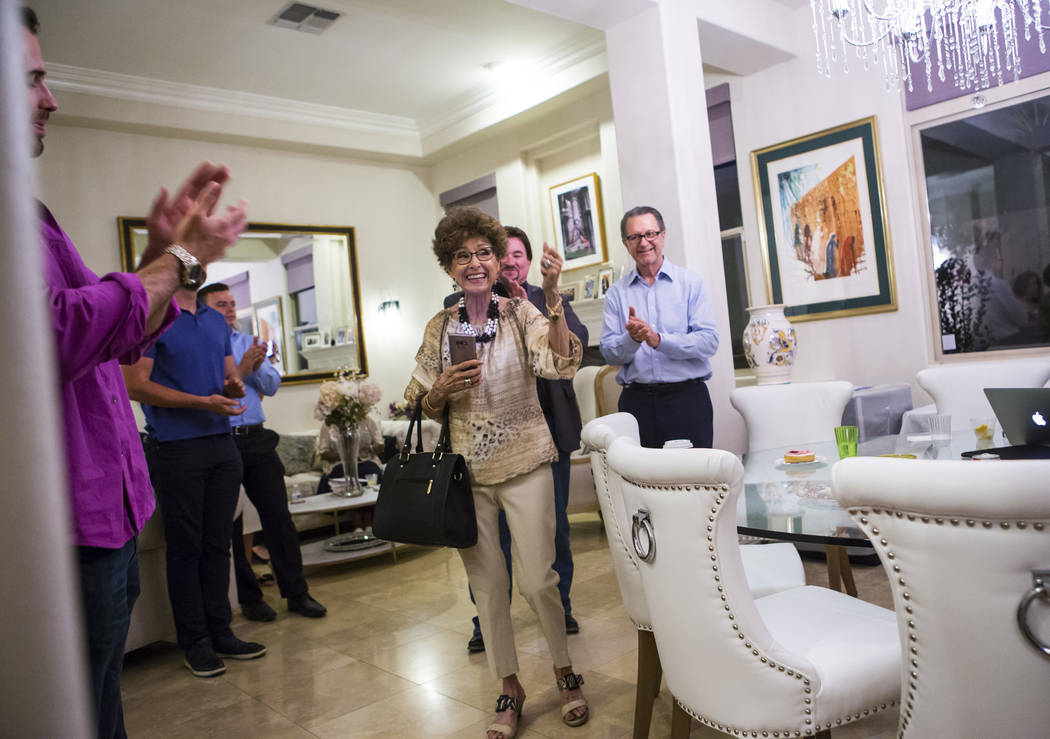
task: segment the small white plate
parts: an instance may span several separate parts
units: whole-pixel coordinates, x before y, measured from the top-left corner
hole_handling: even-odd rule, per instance
[[[775,466],[780,469],[788,469],[803,468],[820,465],[826,463],[826,458],[823,456],[817,455],[813,461],[809,462],[788,462],[782,458],[778,460]]]

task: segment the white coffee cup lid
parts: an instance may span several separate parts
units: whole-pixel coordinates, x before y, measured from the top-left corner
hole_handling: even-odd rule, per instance
[[[674,440],[669,440],[664,443],[663,448],[692,448],[693,446],[692,442],[688,439],[672,439]]]

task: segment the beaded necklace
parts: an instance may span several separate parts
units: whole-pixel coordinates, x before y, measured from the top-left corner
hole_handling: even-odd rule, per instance
[[[493,290],[487,312],[487,319],[484,332],[479,335],[471,323],[465,307],[465,296],[461,296],[458,305],[458,320],[464,327],[466,333],[474,336],[477,342],[484,343],[492,341],[495,337],[498,325],[499,311],[499,299]]]

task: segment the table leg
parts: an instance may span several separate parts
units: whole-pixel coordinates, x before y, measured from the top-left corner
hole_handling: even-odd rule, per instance
[[[825,550],[828,574],[828,587],[833,590],[842,592],[841,559],[838,552],[843,548],[835,545],[826,545]]]
[[[835,547],[839,550],[839,554],[841,565],[840,570],[845,592],[853,597],[857,597],[858,593],[853,575],[850,561],[845,547]]]
[[[334,518],[334,530],[336,535],[339,535],[341,533],[340,531],[339,510],[333,512]]]

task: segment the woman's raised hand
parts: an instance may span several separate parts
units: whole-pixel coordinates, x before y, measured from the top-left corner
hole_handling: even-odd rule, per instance
[[[543,243],[543,252],[540,265],[540,270],[543,277],[542,287],[547,295],[557,295],[557,287],[563,264],[563,260],[556,250],[552,249],[547,243]]]

